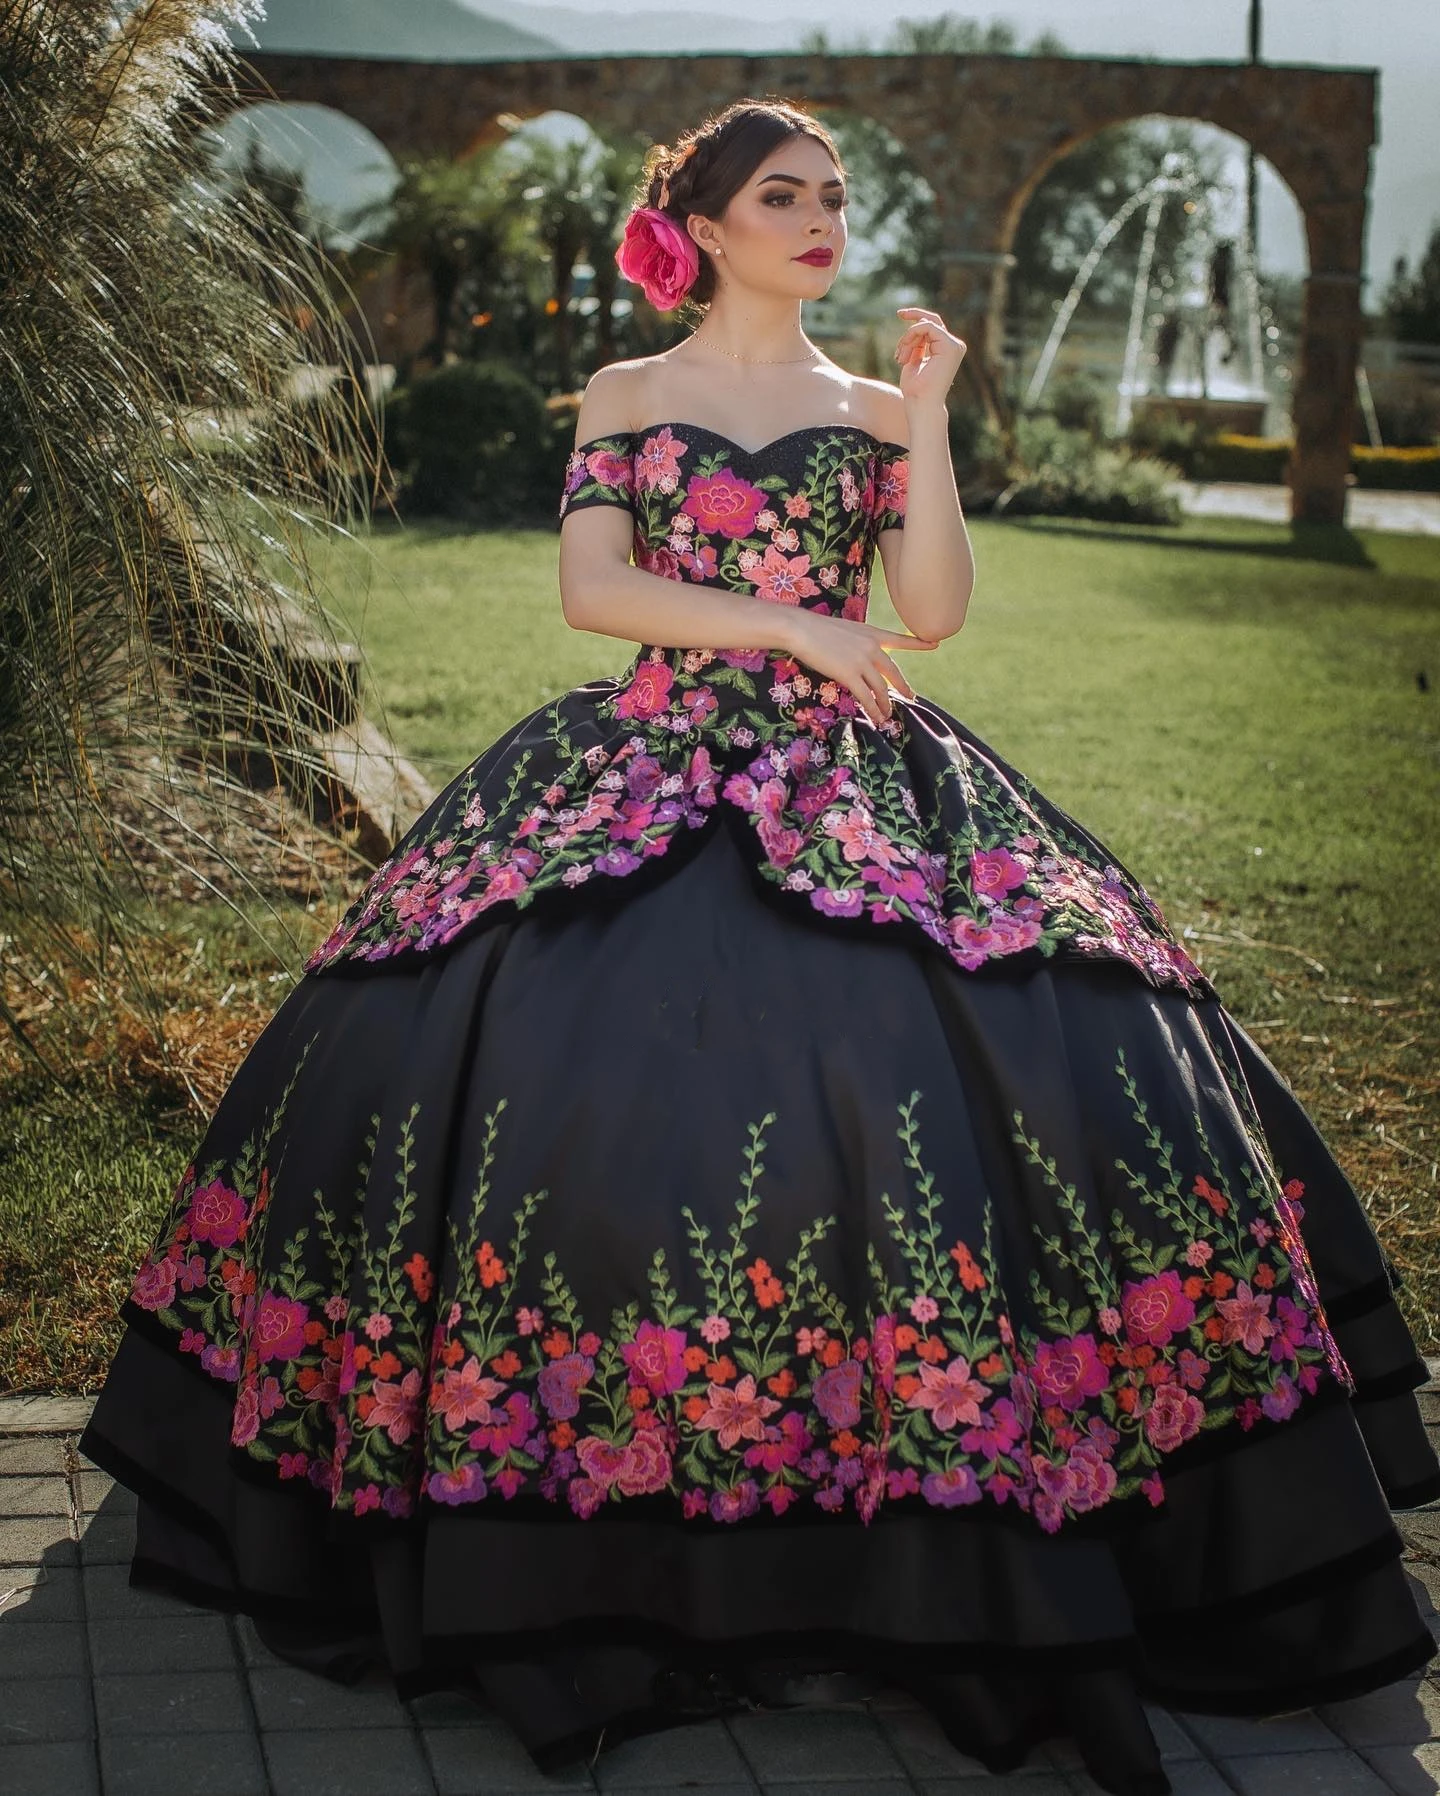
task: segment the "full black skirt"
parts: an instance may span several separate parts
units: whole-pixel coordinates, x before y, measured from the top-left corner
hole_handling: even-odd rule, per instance
[[[776,1699],[799,1670],[850,1670],[915,1693],[958,1747],[1005,1771],[1047,1736],[1070,1733],[1107,1790],[1169,1790],[1141,1704],[1254,1715],[1350,1697],[1417,1672],[1436,1651],[1402,1569],[1393,1511],[1440,1497],[1440,1474],[1412,1393],[1427,1375],[1394,1300],[1395,1277],[1356,1195],[1283,1080],[1218,1000],[1153,989],[1123,964],[1065,962],[964,974],[908,931],[846,927],[785,905],[754,873],[723,807],[653,874],[577,894],[566,909],[492,921],[442,953],[303,979],[269,1023],[221,1103],[126,1309],[128,1327],[80,1448],[141,1496],[133,1578],[253,1615],[275,1651],[337,1677],[379,1663],[407,1695],[470,1675],[542,1765],[739,1701]]]

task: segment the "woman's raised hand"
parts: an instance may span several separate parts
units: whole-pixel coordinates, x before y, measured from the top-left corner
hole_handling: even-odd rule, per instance
[[[893,707],[888,688],[891,684],[904,696],[914,700],[915,692],[886,649],[935,649],[939,643],[904,632],[799,608],[792,614],[789,646],[798,660],[845,687],[876,726],[890,718]]]
[[[923,307],[897,308],[897,316],[911,320],[896,345],[895,356],[901,365],[898,384],[905,401],[943,402],[958,371],[968,345],[949,331],[938,313]]]

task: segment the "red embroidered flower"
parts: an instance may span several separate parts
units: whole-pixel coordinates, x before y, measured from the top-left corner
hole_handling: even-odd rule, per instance
[[[711,475],[693,475],[688,482],[681,511],[694,518],[703,532],[739,539],[751,534],[757,517],[766,504],[765,493],[722,467]]]

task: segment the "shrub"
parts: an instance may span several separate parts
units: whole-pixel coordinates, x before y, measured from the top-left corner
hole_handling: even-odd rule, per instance
[[[454,361],[418,377],[393,398],[387,416],[387,446],[401,480],[400,509],[414,513],[450,515],[481,523],[533,522],[555,511],[565,468],[541,389],[517,369],[496,361]]]
[[[996,502],[995,510],[1013,514],[1066,515],[1118,522],[1176,524],[1182,515],[1179,500],[1171,488],[1180,471],[1169,463],[1135,453],[1127,447],[1100,445],[1084,431],[1065,429],[1052,418],[1043,415],[1023,418],[1017,423],[1010,484]]]
[[[1098,438],[1102,428],[1106,397],[1092,377],[1078,373],[1053,382],[1048,389],[1046,410],[1063,429],[1083,431]]]
[[[1198,446],[1191,464],[1192,477],[1198,480],[1276,483],[1283,482],[1292,444],[1289,439],[1249,437],[1231,433],[1221,433]]]
[[[1133,421],[1127,440],[1132,450],[1175,464],[1187,477],[1192,475],[1197,455],[1206,444],[1194,420],[1183,421],[1171,414],[1156,411],[1143,413]]]
[[[1240,481],[1272,484],[1283,483],[1292,446],[1291,439],[1265,439],[1223,433],[1198,448],[1191,467],[1194,479]],[[1409,491],[1440,491],[1440,446],[1372,448],[1363,444],[1351,447],[1351,466],[1355,484],[1363,488]]]
[[[1440,490],[1440,446],[1426,446],[1374,448],[1356,444],[1352,449],[1352,466],[1357,485],[1363,488],[1435,492]]]

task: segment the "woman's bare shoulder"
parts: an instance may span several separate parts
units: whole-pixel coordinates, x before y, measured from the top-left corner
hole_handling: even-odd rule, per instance
[[[576,442],[585,442],[594,436],[613,436],[645,429],[655,380],[664,367],[664,356],[631,356],[623,361],[609,361],[595,370],[585,385],[576,422]]]
[[[898,387],[886,381],[850,374],[851,396],[850,402],[858,424],[882,441],[903,445],[908,444],[908,419],[904,398]]]

